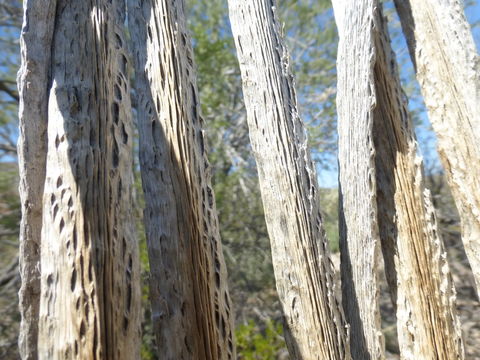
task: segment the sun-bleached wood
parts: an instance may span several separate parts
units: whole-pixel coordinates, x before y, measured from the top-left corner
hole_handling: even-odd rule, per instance
[[[120,1],[72,1],[60,0],[52,10],[55,23],[51,47],[41,50],[52,53],[48,80],[44,85],[48,92],[48,118],[46,176],[44,192],[41,240],[41,292],[39,322],[38,359],[138,359],[140,350],[140,269],[135,230],[131,209],[133,202],[132,146],[133,142],[129,93],[128,65],[123,32],[124,10]]]
[[[347,52],[341,47],[339,66],[339,113],[349,117],[339,116],[339,129],[350,128],[350,136],[358,130],[358,112],[347,112],[369,102],[371,114],[371,129],[367,132],[368,139],[373,139],[374,164],[369,163],[370,169],[375,175],[376,193],[372,193],[376,203],[369,204],[370,209],[376,207],[377,223],[386,265],[386,270],[396,310],[401,359],[463,359],[463,348],[459,323],[455,313],[455,293],[441,239],[437,231],[435,215],[428,190],[424,188],[422,159],[417,155],[417,146],[404,95],[401,88],[395,58],[391,49],[386,23],[382,16],[380,3],[375,0],[365,0],[356,4],[367,10],[369,24],[361,23],[356,19],[361,13],[342,8],[343,14],[337,18],[341,38],[363,33],[363,45],[370,48],[370,53],[354,51]],[[344,147],[340,152],[340,164],[344,163],[347,170],[358,171],[359,156],[358,149]],[[361,226],[354,217],[347,221],[348,249],[356,249],[358,242],[356,231],[348,231]],[[351,192],[351,181],[342,182],[342,194],[356,200],[357,195]],[[364,265],[363,258],[352,258],[352,265],[360,274]],[[349,97],[344,89],[352,89],[349,85],[366,90]],[[366,358],[375,351],[367,348],[356,351],[360,358]],[[355,334],[352,326],[352,355],[354,351],[354,339],[363,334]],[[343,136],[340,140],[341,147],[350,138]],[[351,161],[346,163],[341,157],[349,154]],[[334,2],[336,13],[340,10],[339,2]],[[355,307],[350,311],[346,308],[346,314],[355,314]],[[361,73],[351,68],[360,67]],[[365,307],[359,297],[360,307]],[[351,74],[348,79],[342,74]],[[368,60],[371,66],[364,66]],[[344,203],[344,211],[349,210]],[[366,344],[375,342],[366,340]]]
[[[49,81],[50,51],[55,15],[56,1],[39,1],[25,0],[24,5],[24,17],[20,39],[21,51],[21,65],[18,76],[18,83],[20,103],[19,108],[19,124],[18,157],[20,180],[19,192],[21,199],[22,218],[20,228],[20,272],[22,281],[19,293],[19,305],[21,316],[19,339],[19,347],[21,358],[25,360],[37,360],[38,315],[40,300],[40,253],[42,218],[42,198],[46,166],[47,99],[48,99],[47,85]]]
[[[129,23],[136,70],[136,83],[137,109],[140,140],[140,162],[146,205],[144,216],[150,262],[150,294],[154,327],[160,358],[173,360],[188,359],[216,360],[235,359],[233,314],[228,293],[226,268],[223,257],[214,197],[210,179],[210,168],[206,155],[205,144],[191,43],[187,30],[183,0],[168,0],[159,2],[148,0],[141,2],[130,0],[129,5]]]
[[[304,125],[299,115],[293,77],[289,68],[289,56],[280,32],[279,23],[276,17],[276,3],[270,0],[229,0],[229,11],[242,77],[245,102],[251,142],[257,164],[267,227],[271,241],[273,262],[277,288],[285,319],[285,338],[292,359],[350,359],[347,330],[340,303],[335,296],[334,270],[330,262],[327,242],[321,219],[317,191],[316,171],[310,157]]]
[[[429,191],[425,187],[424,182],[422,158],[417,154],[418,148],[407,106],[406,98],[401,88],[395,57],[391,48],[386,21],[381,13],[381,6],[377,3],[374,18],[375,64],[373,70],[375,85],[376,105],[374,111],[373,135],[376,152],[376,165],[378,220],[387,274],[395,303],[397,319],[397,327],[401,358],[410,360],[421,359],[463,359],[464,353],[459,321],[456,315],[455,301],[456,293],[451,277],[442,239],[437,229],[436,218]]]
[[[396,0],[395,3],[413,62],[432,126],[437,136],[439,153],[461,220],[463,244],[476,281],[477,293],[480,297],[480,59],[471,32],[469,24],[464,14],[462,0]]]
[[[339,34],[339,42],[337,64],[337,109],[338,113],[339,159],[340,211],[339,215],[342,291],[343,305],[347,321],[350,325],[350,344],[352,359],[384,359],[384,341],[381,331],[378,298],[377,264],[380,253],[380,241],[377,220],[375,161],[375,152],[373,138],[374,109],[376,104],[373,70],[375,62],[375,51],[373,31],[374,23],[374,10],[373,1],[358,1],[336,0],[332,2]]]

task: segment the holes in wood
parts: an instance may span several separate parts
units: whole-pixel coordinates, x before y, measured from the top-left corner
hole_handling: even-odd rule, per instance
[[[122,92],[121,87],[117,84],[115,84],[114,87],[114,95],[116,99],[116,100],[121,101],[122,101]]]
[[[88,266],[88,279],[91,284],[93,281],[93,265],[91,261],[89,261]]]
[[[119,164],[119,148],[117,143],[114,139],[113,143],[112,160],[112,164],[114,168],[117,168]]]
[[[59,208],[58,204],[55,204],[53,210],[53,219],[55,219],[58,212]]]
[[[151,41],[152,41],[152,31],[150,26],[147,26],[148,39]]]
[[[125,127],[124,123],[123,122],[121,126],[122,140],[123,144],[127,144],[128,142],[128,134]]]
[[[83,339],[85,338],[86,330],[85,322],[86,321],[82,320],[80,326],[80,331],[79,329],[80,334],[80,338]]]
[[[77,248],[77,236],[76,225],[74,225],[73,230],[73,235],[72,233],[73,239],[73,247],[75,251]]]
[[[121,36],[117,33],[115,33],[115,44],[117,49],[121,49],[123,46],[123,42]]]
[[[125,260],[126,252],[126,248],[127,246],[125,237],[122,237],[122,256]]]
[[[122,74],[127,74],[127,68],[128,62],[126,57],[123,54],[119,56],[119,64],[120,70]]]
[[[118,103],[114,102],[113,101],[112,108],[112,117],[115,124],[118,125],[119,119],[119,107]]]
[[[70,287],[72,292],[74,292],[76,285],[77,273],[76,269],[73,269],[71,276],[70,283]]]

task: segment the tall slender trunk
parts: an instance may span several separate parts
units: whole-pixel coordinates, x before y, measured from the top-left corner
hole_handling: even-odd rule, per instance
[[[131,0],[129,4],[129,23],[136,66],[136,88],[140,143],[140,160],[146,207],[144,215],[151,271],[150,293],[155,334],[162,359],[235,359],[233,339],[233,316],[227,286],[226,268],[223,257],[213,191],[211,186],[209,165],[207,159],[196,82],[192,49],[187,32],[183,0],[168,0],[159,2],[148,0],[141,3]]]
[[[477,293],[480,297],[480,77],[480,58],[477,52],[468,23],[463,12],[461,0],[444,0],[440,1],[424,0],[396,0],[395,4],[398,11],[411,56],[433,128],[437,136],[440,157],[461,218],[463,243],[476,281]]]
[[[384,359],[384,341],[381,330],[378,299],[379,288],[377,274],[380,245],[377,210],[377,189],[375,169],[375,147],[373,137],[374,109],[376,105],[374,74],[373,70],[375,65],[374,0],[364,0],[352,2],[345,0],[332,0],[339,34],[339,41],[337,65],[337,104],[338,118],[340,211],[339,212],[342,290],[343,306],[347,320],[350,325],[350,339],[352,358],[357,359]]]
[[[309,153],[304,125],[298,113],[293,77],[289,68],[289,56],[280,33],[279,24],[275,12],[276,1],[268,0],[229,0],[230,17],[240,65],[250,136],[257,164],[267,226],[272,246],[272,253],[277,289],[285,317],[285,335],[290,354],[293,359],[350,359],[347,331],[340,304],[335,295],[334,270],[329,259],[329,253],[318,202],[316,172]]]
[[[405,359],[463,359],[463,348],[459,323],[455,313],[455,290],[452,283],[441,239],[437,231],[435,215],[428,190],[424,188],[422,159],[417,155],[417,146],[404,95],[401,88],[395,58],[391,48],[386,25],[378,1],[367,0],[360,4],[369,10],[370,26],[359,27],[358,14],[336,5],[336,11],[343,11],[343,20],[339,22],[341,38],[348,34],[369,33],[368,41],[362,44],[370,48],[369,57],[362,60],[370,62],[370,66],[362,68],[361,78],[346,71],[359,64],[360,54],[354,52],[346,53],[343,47],[339,69],[339,99],[343,99],[339,106],[339,127],[348,126],[351,132],[358,129],[356,122],[358,111],[352,113],[350,109],[358,109],[358,103],[371,100],[372,127],[368,135],[374,142],[374,162],[369,169],[375,174],[377,217],[389,284],[391,286],[396,309],[401,357]],[[347,97],[346,85],[353,83],[357,85],[368,82],[370,91]],[[345,181],[344,198],[355,196]],[[353,265],[361,271],[363,260],[357,258]],[[355,163],[347,163],[340,157],[346,169],[354,169]],[[346,239],[355,247],[356,237]],[[356,150],[345,148],[339,154]],[[352,159],[359,159],[358,154],[353,154]]]
[[[40,254],[42,219],[42,198],[46,167],[46,144],[48,95],[47,86],[49,79],[50,60],[55,14],[56,1],[39,1],[25,0],[24,5],[24,18],[21,34],[21,66],[18,76],[18,84],[20,101],[19,122],[18,157],[20,176],[20,190],[22,217],[20,228],[20,270],[22,282],[19,294],[19,299],[21,319],[19,342],[20,356],[26,360],[37,360],[38,317],[40,298]]]
[[[140,281],[139,262],[134,225],[130,210],[132,203],[132,138],[128,70],[123,31],[124,8],[116,1],[75,1],[59,0],[50,15],[55,22],[51,47],[51,63],[48,69],[50,80],[44,84],[48,92],[48,118],[46,176],[43,198],[43,218],[41,237],[41,292],[39,322],[38,351],[40,359],[134,359],[139,357],[140,327]]]
[[[390,285],[393,289],[396,308],[400,350],[403,359],[462,359],[464,355],[460,326],[456,313],[455,304],[456,293],[451,277],[442,238],[438,232],[435,214],[429,190],[425,188],[424,182],[422,158],[417,154],[417,146],[412,123],[409,117],[405,96],[401,88],[395,57],[391,48],[387,26],[379,5],[375,14],[375,61],[374,70],[376,105],[374,112],[374,122],[373,135],[376,151],[377,198],[380,231],[387,273],[387,277],[396,281],[390,281]]]

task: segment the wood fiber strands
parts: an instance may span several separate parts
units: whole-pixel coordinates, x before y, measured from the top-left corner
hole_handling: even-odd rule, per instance
[[[161,358],[174,360],[187,359],[236,359],[233,338],[233,313],[228,292],[226,268],[223,257],[214,197],[210,179],[210,168],[206,155],[204,135],[196,79],[191,41],[187,31],[184,0],[138,1],[130,0],[129,5],[129,23],[136,70],[136,89],[140,142],[140,159],[143,187],[147,206],[144,215],[151,271],[150,290],[154,329]]]
[[[375,162],[368,165],[374,176],[371,208],[376,210],[377,216],[378,235],[381,240],[389,283],[396,308],[400,350],[402,359],[463,359],[463,348],[459,323],[455,313],[455,293],[441,239],[438,233],[429,191],[424,187],[422,159],[417,155],[417,145],[407,109],[406,100],[401,88],[395,57],[391,49],[386,23],[383,17],[380,4],[376,1],[362,1],[359,6],[367,8],[369,23],[359,27],[357,19],[358,13],[336,6],[335,11],[344,11],[342,16],[337,17],[341,38],[346,39],[350,34],[369,33],[367,41],[362,43],[371,50],[363,53],[348,50],[342,40],[339,53],[339,128],[347,128],[350,132],[340,138],[340,157],[341,171],[358,171],[358,162],[365,159],[357,154],[350,154],[358,148],[350,146],[351,137],[358,128],[358,121],[368,113],[370,129],[367,133],[367,139],[373,139],[374,150],[370,153]],[[360,238],[355,230],[360,224],[355,222],[355,218],[346,216],[346,231],[341,241],[350,249],[356,249]],[[344,214],[348,211],[347,201],[357,201],[358,197],[352,190],[349,182],[345,179],[342,183],[343,207]],[[366,347],[353,350],[355,338],[363,335],[353,331],[356,326],[352,324],[352,354],[356,353],[361,358],[371,358],[376,349]],[[350,266],[360,273],[365,266],[365,258],[351,256]],[[348,91],[356,88],[361,89],[365,90],[352,96]],[[345,309],[346,313],[351,316],[356,314],[355,308]],[[363,285],[359,277],[353,288],[357,289]],[[348,274],[342,272],[342,280],[348,279]],[[362,66],[362,72],[355,72],[354,68]],[[370,107],[359,107],[359,104],[370,104]],[[349,161],[342,159],[346,155],[350,155]],[[343,292],[344,298],[353,294]],[[363,66],[368,59],[371,66]],[[342,271],[348,269],[342,262]],[[384,356],[377,352],[376,359]],[[374,309],[366,315],[379,311]],[[352,304],[346,301],[345,306]],[[358,297],[360,305],[362,297]]]
[[[46,163],[46,146],[48,95],[47,84],[49,80],[50,58],[51,52],[44,49],[51,49],[55,17],[56,1],[39,1],[25,0],[24,5],[24,18],[21,33],[21,66],[18,76],[18,83],[20,103],[19,108],[19,124],[18,157],[20,177],[20,183],[19,190],[21,201],[22,218],[20,226],[20,263],[21,285],[19,293],[19,305],[21,317],[19,344],[20,356],[25,360],[37,360],[38,321],[40,298],[40,258],[42,215],[42,196],[45,179]]]
[[[131,106],[129,97],[128,66],[123,29],[122,5],[116,1],[74,1],[58,0],[55,6],[44,4],[48,20],[55,23],[38,24],[34,27],[27,23],[28,30],[42,33],[48,25],[51,40],[46,48],[35,47],[31,49],[50,55],[49,64],[43,64],[40,70],[48,74],[39,94],[49,106],[42,113],[48,123],[46,137],[46,172],[44,189],[41,237],[41,283],[38,340],[38,359],[139,359],[140,339],[140,272],[136,236],[131,210],[133,195]],[[36,106],[35,102],[23,106]],[[26,58],[27,68],[30,60]]]
[[[384,341],[381,330],[378,299],[378,282],[377,273],[380,250],[380,240],[377,219],[377,188],[375,174],[375,148],[373,137],[374,110],[376,103],[374,73],[375,58],[374,17],[374,0],[365,0],[352,2],[345,0],[334,0],[333,5],[339,36],[339,42],[337,64],[337,105],[338,117],[340,212],[339,212],[342,294],[343,305],[347,321],[350,325],[350,336],[352,359],[384,359]]]
[[[396,0],[395,3],[407,41],[410,53],[432,125],[437,137],[439,153],[451,191],[461,218],[462,239],[475,279],[478,294],[480,298],[480,58],[473,40],[471,30],[463,10],[463,1],[457,0]]]
[[[293,77],[289,68],[289,56],[280,32],[279,22],[276,16],[276,2],[269,0],[229,0],[230,18],[241,71],[250,137],[257,165],[267,227],[270,238],[277,290],[282,306],[285,319],[285,338],[292,359],[350,359],[347,330],[339,300],[335,296],[334,270],[329,258],[329,253],[318,202],[316,172],[309,153],[305,128],[299,115]]]

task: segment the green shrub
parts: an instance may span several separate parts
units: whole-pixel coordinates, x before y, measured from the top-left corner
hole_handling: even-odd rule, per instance
[[[267,320],[263,325],[262,328],[256,324],[252,319],[246,324],[238,326],[236,330],[236,336],[238,359],[247,360],[267,360],[276,359],[281,352],[285,349],[285,344],[283,336],[282,325],[271,320]]]

